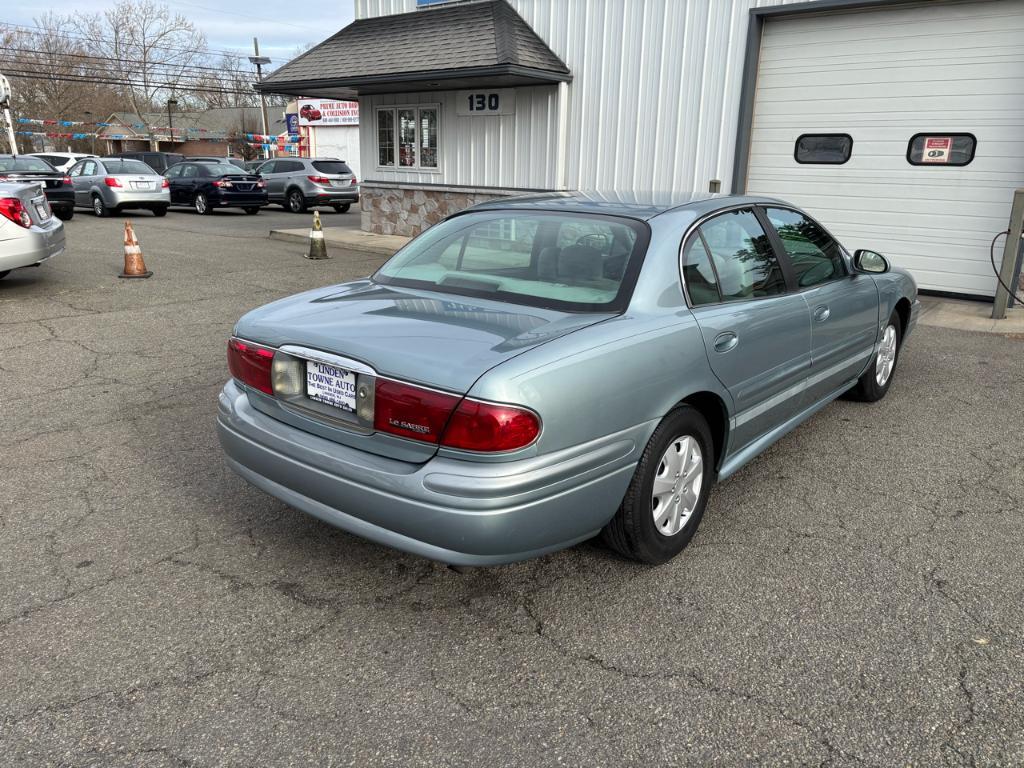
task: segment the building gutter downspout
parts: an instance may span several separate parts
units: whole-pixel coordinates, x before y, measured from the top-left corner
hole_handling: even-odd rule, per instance
[[[569,87],[567,81],[560,81],[557,87],[557,116],[556,161],[556,173],[555,188],[559,191],[567,190],[568,135]]]

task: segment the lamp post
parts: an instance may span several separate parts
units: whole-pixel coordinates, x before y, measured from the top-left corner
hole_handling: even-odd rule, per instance
[[[170,150],[173,150],[173,127],[172,108],[176,107],[178,103],[173,97],[167,100],[167,108],[169,127],[169,138]]]
[[[258,39],[254,37],[254,51],[255,55],[248,57],[249,61],[256,66],[258,82],[262,82],[262,65],[271,64],[271,58],[259,55],[259,48]],[[262,135],[266,140],[268,125],[266,101],[262,90],[259,95],[260,99],[262,124]],[[269,148],[264,148],[264,158],[270,158]],[[267,142],[263,141],[265,147]]]

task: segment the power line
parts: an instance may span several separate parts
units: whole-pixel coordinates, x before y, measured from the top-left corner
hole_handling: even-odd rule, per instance
[[[193,70],[215,71],[219,73],[232,72],[221,67],[198,65],[182,65],[163,62],[144,62],[134,59],[86,54],[67,53],[9,46],[0,46],[0,50],[12,51],[18,53],[29,53],[46,55],[54,57],[67,57],[132,64],[138,66],[173,68],[177,69],[183,67]],[[16,65],[20,62],[12,61]],[[88,65],[88,61],[83,64]]]
[[[0,20],[0,25],[26,30],[36,34],[40,32],[46,33],[48,36],[83,42],[114,44],[118,42],[109,38],[84,36],[65,32],[60,32],[34,24],[30,25],[21,24]],[[161,50],[179,53],[217,53],[236,58],[246,58],[248,54],[237,51],[230,51],[221,49],[197,48],[180,48],[165,46],[149,46],[153,50]]]
[[[322,29],[282,21],[275,19],[248,14],[237,11],[226,11],[183,0],[175,0],[176,5],[185,5],[190,6],[204,10],[231,16],[240,16],[281,25],[322,33]]]
[[[28,71],[18,70],[12,70],[8,68],[4,70],[9,76],[32,80],[57,81],[64,82],[97,84],[139,88],[151,88],[155,90],[187,91],[205,93],[214,93],[252,96],[256,96],[256,92],[210,86],[210,87],[172,83],[145,83],[127,80],[107,79],[90,74],[72,75],[38,75]]]

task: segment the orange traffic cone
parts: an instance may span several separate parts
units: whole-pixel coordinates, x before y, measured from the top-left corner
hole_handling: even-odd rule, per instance
[[[124,268],[122,273],[117,276],[123,278],[148,278],[152,276],[153,272],[146,269],[141,249],[130,222],[126,219],[124,229]]]

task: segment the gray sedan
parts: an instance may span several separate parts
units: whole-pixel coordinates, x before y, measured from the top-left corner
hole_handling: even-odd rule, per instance
[[[220,395],[218,432],[230,466],[248,481],[290,505],[373,541],[453,564],[486,565],[533,557],[600,535],[618,552],[646,563],[662,563],[680,552],[694,535],[715,482],[728,477],[832,400],[844,394],[869,403],[885,396],[893,381],[901,346],[914,328],[920,309],[914,279],[873,251],[848,252],[816,220],[785,202],[761,198],[729,197],[620,203],[581,194],[557,194],[490,202],[450,217],[410,242],[370,278],[294,296],[250,312],[238,322],[227,349],[231,378]]]
[[[0,183],[0,279],[5,278],[13,269],[35,266],[46,260],[63,252],[65,247],[64,224],[53,215],[45,195],[38,184],[14,183]]]
[[[77,163],[69,172],[75,192],[75,206],[92,208],[96,216],[103,217],[127,209],[148,209],[156,216],[165,216],[170,203],[170,190],[166,179],[140,160],[115,157],[100,158],[88,158]]]

